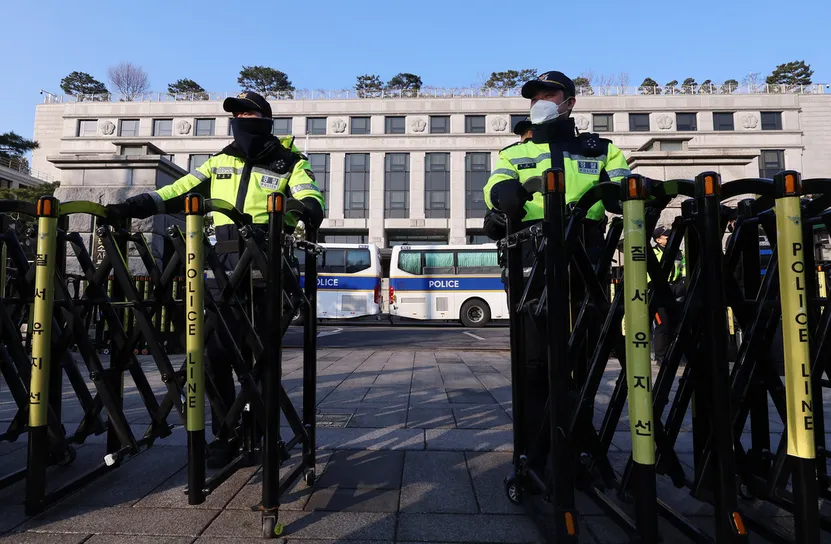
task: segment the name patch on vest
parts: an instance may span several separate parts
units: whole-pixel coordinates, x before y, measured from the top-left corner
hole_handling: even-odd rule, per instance
[[[259,183],[260,187],[267,190],[276,191],[279,189],[279,179],[271,176],[263,175],[261,178]]]
[[[599,166],[597,161],[578,161],[578,173],[586,174],[599,175]]]
[[[517,170],[530,169],[532,169],[536,167],[536,163],[522,163],[517,165]]]
[[[231,179],[234,173],[234,168],[230,167],[219,167],[215,169],[216,179]]]

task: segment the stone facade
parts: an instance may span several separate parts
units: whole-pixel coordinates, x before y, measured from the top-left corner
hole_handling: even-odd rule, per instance
[[[528,113],[529,101],[515,96],[491,97],[324,99],[272,100],[274,118],[289,119],[296,146],[308,154],[328,154],[327,216],[322,228],[325,236],[350,235],[350,241],[365,241],[386,247],[392,241],[390,232],[437,236],[450,243],[467,243],[482,227],[481,217],[467,218],[466,153],[489,152],[493,167],[499,149],[516,141],[511,123]],[[704,170],[717,170],[725,180],[760,176],[760,157],[777,158],[775,166],[801,171],[805,177],[828,176],[831,172],[831,94],[732,94],[579,96],[573,116],[580,131],[601,131],[624,151],[634,171],[659,179],[688,178]],[[42,104],[37,106],[35,136],[42,146],[33,153],[33,168],[53,173],[67,185],[73,185],[58,157],[113,153],[113,143],[138,138],[153,143],[181,169],[188,170],[193,155],[214,154],[231,141],[228,115],[218,100],[194,101],[88,102]],[[425,153],[450,153],[449,218],[435,218],[425,215]],[[385,154],[409,153],[408,218],[388,218],[385,213]],[[369,153],[368,210],[363,218],[349,217],[345,210],[346,154]],[[105,173],[88,173],[83,186],[129,185],[126,169]],[[369,134],[354,134],[353,123],[353,118],[369,117]],[[430,118],[449,118],[449,133],[436,133]],[[155,120],[170,120],[169,136],[154,135]],[[307,134],[307,118],[317,118],[322,134]],[[394,125],[404,133],[388,134],[388,117],[405,117]],[[680,127],[681,114],[693,114],[694,128],[688,115]],[[485,116],[473,120],[467,121],[465,116]],[[480,131],[471,133],[471,122]],[[325,174],[316,172],[319,182]],[[471,194],[482,189],[471,187]]]

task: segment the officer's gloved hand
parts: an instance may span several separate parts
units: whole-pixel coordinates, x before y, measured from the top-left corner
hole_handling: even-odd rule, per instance
[[[505,213],[508,217],[513,218],[522,219],[526,214],[524,207],[525,203],[533,198],[525,189],[519,181],[515,179],[509,179],[498,183],[491,189],[491,199],[497,209]]]
[[[483,229],[486,235],[492,240],[501,240],[507,236],[507,228],[505,215],[499,212],[490,209],[485,215]]]
[[[324,216],[324,212],[318,200],[311,197],[305,198],[300,200],[305,206],[305,211],[303,215],[303,222],[308,226],[310,226],[316,229],[320,227]]]
[[[159,212],[155,199],[150,194],[145,193],[129,198],[123,203],[107,205],[106,207],[112,219],[119,219],[127,217],[139,219],[143,219],[151,216]]]

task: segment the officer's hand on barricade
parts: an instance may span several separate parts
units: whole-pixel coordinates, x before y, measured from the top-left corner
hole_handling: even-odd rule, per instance
[[[483,227],[484,232],[489,239],[494,240],[501,240],[507,236],[507,224],[505,215],[499,212],[490,209],[485,215]]]
[[[156,200],[149,193],[145,193],[129,198],[123,203],[106,205],[106,207],[110,215],[110,219],[119,219],[127,217],[139,219],[144,219],[159,212]]]
[[[324,212],[318,200],[312,197],[308,197],[301,200],[305,207],[302,217],[304,224],[316,229],[319,228],[322,223]]]
[[[524,207],[525,203],[533,198],[517,179],[509,179],[500,182],[493,187],[491,191],[491,199],[497,209],[505,213],[508,217],[522,219],[526,214]]]

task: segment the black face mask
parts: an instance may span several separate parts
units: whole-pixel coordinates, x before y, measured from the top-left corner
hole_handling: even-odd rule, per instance
[[[233,118],[231,121],[231,126],[236,144],[247,158],[253,158],[263,150],[264,146],[272,137],[272,132],[273,120],[260,118]]]

